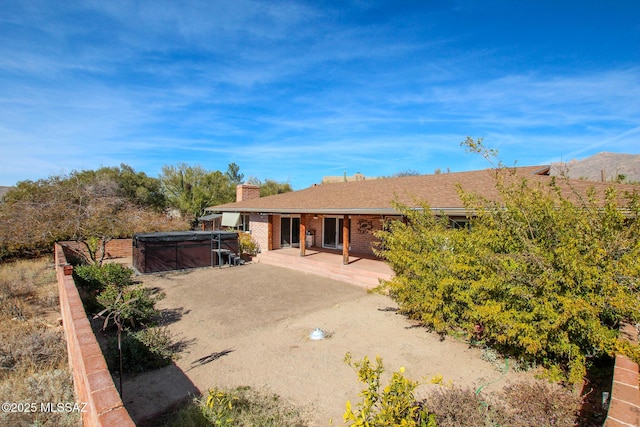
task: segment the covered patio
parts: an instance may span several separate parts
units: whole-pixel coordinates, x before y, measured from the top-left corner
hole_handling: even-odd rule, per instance
[[[288,268],[321,276],[357,285],[369,289],[376,287],[380,280],[389,280],[393,274],[392,269],[383,261],[370,255],[348,254],[348,263],[344,264],[345,258],[342,251],[338,250],[334,251],[315,247],[309,248],[295,248],[291,247],[268,251],[259,254],[256,258],[257,262]]]

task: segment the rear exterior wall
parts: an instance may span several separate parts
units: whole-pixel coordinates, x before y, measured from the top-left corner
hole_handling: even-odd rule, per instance
[[[251,213],[249,219],[250,223],[249,230],[252,237],[258,242],[261,251],[268,251],[268,216],[255,213]]]
[[[358,216],[352,215],[351,220],[350,245],[350,252],[355,254],[370,255],[374,255],[373,248],[377,239],[373,233],[383,228],[383,221],[380,216]],[[260,245],[262,251],[268,251],[268,215],[250,214],[250,230],[253,237]],[[323,225],[323,216],[306,215],[305,227],[307,231],[314,234],[314,247],[322,247]],[[281,215],[272,215],[273,232],[272,239],[272,248],[275,250],[281,248]]]

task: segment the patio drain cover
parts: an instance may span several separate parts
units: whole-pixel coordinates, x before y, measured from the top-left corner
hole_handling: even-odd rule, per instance
[[[309,337],[312,340],[321,340],[325,338],[326,336],[325,332],[321,329],[319,328],[317,328],[313,331],[312,331]]]

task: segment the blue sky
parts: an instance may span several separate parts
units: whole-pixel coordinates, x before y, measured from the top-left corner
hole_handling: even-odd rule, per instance
[[[597,1],[496,0],[350,1],[147,1],[113,0],[75,1],[1,0],[0,9],[0,186],[75,170],[126,164],[157,177],[163,166],[184,162],[213,170],[226,170],[228,162],[237,162],[245,176],[289,181],[298,190],[321,180],[323,176],[360,172],[373,177],[408,170],[431,173],[436,169],[459,171],[488,167],[483,159],[465,152],[459,143],[469,136],[482,138],[507,164],[534,165],[585,157],[601,151],[640,154],[640,4],[637,0]]]

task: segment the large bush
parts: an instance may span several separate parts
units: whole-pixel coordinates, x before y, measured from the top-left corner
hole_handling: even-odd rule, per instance
[[[86,243],[93,262],[101,262],[95,256],[100,244],[114,238],[129,237],[135,232],[189,229],[187,221],[169,218],[162,210],[166,205],[166,200],[160,188],[160,181],[123,165],[118,168],[101,168],[95,171],[75,171],[66,175],[55,175],[36,181],[21,181],[7,193],[5,203],[0,204],[0,260],[35,255],[50,252],[55,241],[74,240]]]
[[[133,284],[133,277],[134,271],[130,268],[121,265],[116,263],[110,263],[99,266],[95,264],[89,265],[81,265],[74,267],[73,271],[75,280],[78,285],[84,287],[89,290],[100,291],[110,285],[114,285],[120,287],[125,287]]]
[[[154,294],[152,290],[141,285],[133,285],[122,288],[115,285],[109,285],[97,295],[96,299],[98,303],[103,309],[99,315],[105,317],[105,326],[109,323],[109,314],[117,313],[117,319],[124,327],[125,323],[133,329],[147,323],[159,315],[159,311],[155,307],[155,302],[164,297],[164,294]]]
[[[177,345],[168,329],[161,327],[152,327],[127,333],[121,337],[121,343],[123,362],[123,373],[138,373],[161,368],[170,364],[176,355],[176,349]],[[117,337],[111,337],[107,345],[106,360],[111,371],[119,371],[119,353]]]
[[[418,210],[395,206],[407,220],[390,222],[377,236],[382,240],[379,254],[385,257],[397,275],[383,285],[399,304],[402,312],[439,332],[466,331],[469,337],[529,364],[543,365],[553,379],[566,379],[573,383],[581,382],[590,357],[620,352],[640,362],[639,348],[618,339],[618,324],[623,319],[638,321],[640,314],[640,227],[638,194],[621,195],[611,188],[605,194],[587,193],[581,200],[577,193],[569,199],[554,181],[547,187],[532,184],[508,174],[497,176],[496,185],[501,195],[501,202],[484,200],[461,192],[468,209],[478,214],[470,220],[470,227],[454,228],[449,219],[432,215],[428,205]]]

